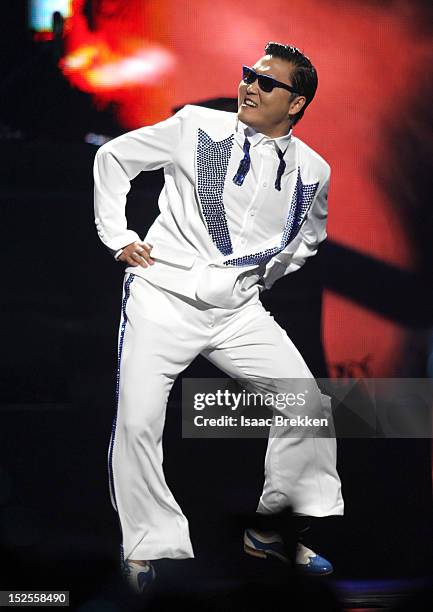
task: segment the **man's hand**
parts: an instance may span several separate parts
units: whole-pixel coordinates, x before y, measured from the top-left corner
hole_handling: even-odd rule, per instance
[[[146,268],[150,265],[154,265],[154,260],[150,257],[150,253],[153,247],[154,246],[147,243],[136,241],[124,247],[122,252],[117,259],[118,261],[122,261],[132,266],[136,266],[140,265]]]

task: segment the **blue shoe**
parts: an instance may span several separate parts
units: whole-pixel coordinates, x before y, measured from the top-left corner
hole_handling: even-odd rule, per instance
[[[332,573],[334,569],[331,563],[326,559],[300,543],[298,541],[296,557],[296,568],[301,572],[307,575],[327,575]]]
[[[251,529],[246,529],[244,533],[244,550],[246,553],[259,558],[265,558],[272,556],[277,558],[285,563],[289,562],[284,546],[283,542],[279,534],[273,532],[261,533]],[[297,547],[295,564],[297,569],[304,574],[309,575],[325,575],[330,574],[334,571],[331,563],[327,560],[302,544],[298,543]]]
[[[123,563],[122,572],[132,590],[136,593],[140,594],[153,582],[156,576],[155,570],[152,564],[147,561],[145,566],[133,563],[128,560],[124,560]]]

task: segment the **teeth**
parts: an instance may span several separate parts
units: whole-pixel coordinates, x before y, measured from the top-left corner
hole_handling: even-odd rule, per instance
[[[245,104],[250,106],[252,107],[256,107],[257,105],[251,101],[249,100],[245,100],[244,102]]]

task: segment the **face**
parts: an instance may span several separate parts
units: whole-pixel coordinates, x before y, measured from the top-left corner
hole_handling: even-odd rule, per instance
[[[241,80],[238,90],[238,117],[243,123],[272,138],[282,136],[288,133],[291,125],[290,117],[299,112],[306,102],[306,97],[295,95],[283,88],[276,87],[269,93],[260,90],[257,79],[254,83],[248,85]],[[293,67],[288,61],[267,55],[258,60],[252,67],[258,73],[270,76],[279,81],[293,87],[291,79]],[[256,106],[247,106],[246,99],[252,101]]]

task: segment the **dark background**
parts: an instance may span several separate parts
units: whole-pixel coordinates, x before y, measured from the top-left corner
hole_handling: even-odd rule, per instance
[[[9,564],[0,588],[10,588],[11,581],[29,589],[33,576],[42,577],[47,588],[66,586],[71,576],[91,593],[96,565],[100,582],[107,585],[118,564],[119,534],[117,518],[109,502],[106,458],[114,408],[117,333],[124,268],[111,259],[94,230],[91,169],[96,147],[83,141],[88,131],[114,136],[122,132],[110,107],[98,113],[87,95],[71,88],[57,70],[55,43],[33,43],[25,25],[25,4],[8,5],[8,22],[2,33],[1,47],[0,154],[3,263],[0,470],[0,546]],[[345,518],[328,518],[313,522],[312,535],[316,548],[335,563],[337,580],[411,578],[431,575],[431,440],[380,440],[340,439],[339,466],[346,506]],[[182,564],[160,562],[163,576],[188,572],[198,584],[217,578],[228,581],[244,573],[253,577],[263,572],[261,562],[243,558],[241,516],[255,510],[263,480],[263,460],[267,440],[181,440],[180,379],[176,382],[168,407],[165,440],[165,470],[169,484],[189,520],[197,560]],[[424,232],[425,254],[417,276],[395,278],[386,270],[328,241],[300,272],[277,283],[262,299],[298,347],[316,377],[328,376],[320,336],[321,291],[322,285],[348,296],[350,290],[362,292],[356,298],[415,329],[432,326],[430,236]],[[157,214],[156,200],[162,185],[162,171],[137,177],[128,201],[128,217],[131,227],[147,227]],[[199,358],[184,372],[184,376],[203,377],[222,376],[210,364]],[[362,282],[362,272],[389,290],[379,298],[372,297]],[[424,167],[412,169],[425,190],[431,180]],[[410,375],[426,376],[426,364],[417,360]],[[348,282],[345,266],[357,271],[361,284]],[[12,568],[23,567],[24,585]]]

